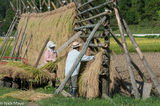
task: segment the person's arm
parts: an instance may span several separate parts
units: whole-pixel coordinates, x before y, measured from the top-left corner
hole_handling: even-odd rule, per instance
[[[90,61],[94,59],[94,56],[87,56],[85,55],[83,56],[81,61]]]
[[[48,57],[48,51],[46,51],[44,55],[44,61],[45,63],[49,62],[48,59],[49,55]]]

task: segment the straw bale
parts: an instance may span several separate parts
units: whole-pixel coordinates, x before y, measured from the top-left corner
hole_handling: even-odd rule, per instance
[[[28,51],[25,57],[27,60],[28,64],[33,65],[35,65],[36,61],[41,50],[43,46],[46,39],[50,36],[50,40],[56,43],[57,47],[55,48],[57,49],[61,46],[72,36],[74,32],[73,33],[74,20],[76,15],[75,8],[76,8],[74,3],[72,3],[68,5],[52,11],[51,12],[35,14],[36,13],[32,14],[28,15],[29,14],[23,14],[20,21],[18,26],[18,30],[20,30],[21,26],[23,26],[22,31],[23,32],[25,25],[26,25],[27,17],[30,16],[29,18],[28,25],[26,31],[26,38],[23,45],[22,52],[19,54],[23,55],[24,51],[25,48],[30,35],[32,34],[33,36],[31,42],[29,46]],[[60,61],[58,65],[58,69],[57,74],[58,74],[58,78],[63,79],[64,77],[64,73],[65,61],[66,57],[61,61]],[[59,54],[60,57],[65,55],[69,48],[66,48],[63,52]],[[19,44],[20,44],[20,40],[22,36],[22,33],[20,37],[16,49],[16,52]],[[40,61],[40,65],[43,61],[43,54],[42,57]]]
[[[32,84],[47,84],[49,80],[55,79],[53,77],[55,76],[53,75],[47,71],[45,70],[39,70],[35,68],[29,67],[31,66],[26,66],[21,63],[10,63],[6,65],[2,65],[0,68],[0,72],[1,78],[5,78],[6,77],[16,79],[16,78],[19,79],[27,81],[29,84],[31,80],[34,81]]]
[[[89,98],[93,98],[98,97],[100,92],[99,91],[99,73],[101,68],[103,56],[102,53],[103,53],[102,51],[100,52],[97,54],[96,53],[96,57],[94,61],[92,62],[87,63],[85,70],[82,72],[79,80],[79,92],[80,96],[83,96]]]

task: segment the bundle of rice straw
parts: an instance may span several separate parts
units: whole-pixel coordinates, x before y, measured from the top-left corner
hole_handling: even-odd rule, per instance
[[[79,84],[79,95],[87,98],[94,98],[98,97],[100,92],[99,91],[99,74],[102,64],[103,57],[102,53],[104,52],[100,51],[96,56],[95,60],[93,61],[95,62],[88,63],[86,68],[85,69],[82,73],[80,77]]]
[[[23,51],[19,54],[23,55],[28,40],[31,34],[33,35],[30,44],[28,48],[28,51],[25,57],[27,60],[28,64],[33,65],[35,65],[36,61],[41,50],[47,38],[50,36],[50,40],[57,44],[56,49],[57,49],[63,45],[74,33],[73,26],[74,28],[74,22],[76,14],[75,8],[76,8],[75,4],[73,3],[68,4],[68,5],[49,12],[41,13],[36,13],[38,14],[33,13],[29,15],[30,14],[23,14],[20,20],[18,27],[18,31],[19,33],[22,26],[22,31],[23,33],[24,32],[24,28],[26,24],[27,20],[28,15],[29,16],[28,25],[26,29],[26,36],[22,50]],[[58,63],[58,69],[57,73],[58,78],[63,79],[64,77],[65,57],[63,60]],[[62,53],[59,54],[60,57],[65,55],[69,48],[65,48]],[[20,39],[22,38],[22,32],[17,44],[16,50],[16,52],[20,43]],[[42,57],[39,64],[41,64],[43,61],[43,54]]]

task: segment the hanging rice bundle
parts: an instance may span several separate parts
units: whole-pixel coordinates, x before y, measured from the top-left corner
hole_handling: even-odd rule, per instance
[[[102,51],[97,54],[95,59],[94,62],[88,63],[85,69],[81,74],[79,81],[79,92],[80,96],[86,97],[89,98],[94,98],[98,97],[100,92],[99,91],[99,73],[101,68],[103,56],[102,53]]]
[[[20,20],[18,27],[18,33],[20,30],[22,26],[22,32],[24,32],[24,28],[26,24],[28,15],[29,17],[28,24],[26,30],[26,37],[20,55],[23,55],[28,40],[31,34],[33,35],[25,57],[30,65],[34,66],[45,41],[50,35],[50,40],[54,42],[57,45],[56,48],[57,49],[63,45],[74,33],[74,29],[73,31],[74,25],[74,21],[76,14],[75,8],[76,8],[75,4],[73,3],[68,4],[68,5],[49,12],[41,13],[31,13],[30,15],[26,14],[23,14]],[[65,58],[63,58],[63,60],[58,63],[58,67],[57,74],[58,78],[63,79],[64,77]],[[66,54],[66,53],[69,49],[69,47],[65,49],[64,49],[62,53],[58,54],[58,57],[60,57]],[[16,53],[20,42],[21,37],[22,39],[22,33],[21,33],[16,49]],[[39,63],[41,64],[43,61],[43,54],[42,57]]]

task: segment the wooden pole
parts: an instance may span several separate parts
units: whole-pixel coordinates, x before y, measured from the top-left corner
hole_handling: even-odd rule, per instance
[[[137,88],[137,84],[136,83],[134,74],[132,69],[133,69],[129,55],[127,44],[125,40],[124,33],[123,34],[122,24],[120,20],[120,16],[119,16],[117,8],[113,7],[115,12],[116,17],[118,24],[121,36],[123,46],[125,53],[126,58],[128,63],[129,72],[131,80],[131,81],[133,88],[135,97],[138,98],[140,97],[140,95]],[[116,4],[115,5],[116,7]]]
[[[57,90],[53,93],[56,95],[60,93],[58,92],[61,92],[63,89],[68,80],[74,71],[81,60],[85,53],[91,40],[92,40],[92,38],[100,26],[106,19],[106,17],[105,17],[101,20],[99,21],[101,22],[98,22],[94,29],[92,31],[90,35],[87,40],[83,46],[82,50],[79,55],[76,61],[73,65],[70,71],[69,72],[69,73],[65,78],[58,88],[59,89],[55,89]]]
[[[25,21],[23,21],[23,24],[22,24],[19,32],[18,33],[13,46],[11,52],[10,57],[13,57],[14,52],[18,42],[20,36],[22,32],[23,25]]]
[[[39,10],[37,6],[36,5],[35,1],[33,1],[31,0],[32,3],[37,12],[39,12]]]
[[[80,31],[75,34],[66,42],[57,50],[57,54],[58,54],[71,43],[76,39],[82,34],[82,31]]]
[[[18,47],[18,48],[16,55],[17,59],[20,53],[25,39],[26,35],[26,30],[27,28],[30,15],[30,13],[27,18],[26,24],[24,29],[20,43]]]
[[[11,35],[12,35],[13,30],[17,22],[18,18],[17,17],[12,26],[13,27],[11,27],[9,32],[5,40],[5,44],[3,45],[2,43],[2,46],[4,46],[4,48],[1,54],[0,59],[2,57],[7,47],[8,43],[9,40]]]
[[[31,34],[27,43],[26,47],[24,51],[24,55],[23,53],[22,58],[24,58],[28,50],[28,48],[30,44],[32,38],[32,34]]]
[[[33,66],[37,67],[41,58],[42,55],[47,44],[50,38],[50,36],[45,42],[42,49],[41,50],[37,60],[35,65]]]
[[[8,35],[13,25],[16,20],[18,14],[16,13],[15,17],[14,17],[8,30],[6,36],[5,34],[5,38],[0,48],[0,54],[1,52],[1,51],[3,48],[8,38]]]
[[[107,4],[112,2],[113,1],[108,1],[104,3],[92,8],[90,8],[78,14],[79,15],[81,15],[90,11],[103,7],[107,5]]]
[[[37,12],[36,8],[32,5],[31,4],[28,0],[27,1],[27,2],[32,9],[33,10],[35,11],[33,12]]]
[[[95,24],[87,24],[89,25],[78,27],[79,28],[74,28],[74,30],[81,30],[89,28],[93,28],[97,25]]]
[[[5,55],[9,48],[11,44],[14,39],[14,37],[10,42],[7,48],[4,53],[3,55],[2,53],[2,56],[6,56]],[[17,35],[17,30],[14,35],[15,38]]]
[[[39,0],[40,12],[42,12],[42,0]]]
[[[59,2],[60,6],[63,6],[62,2],[60,1],[62,0],[56,0]]]
[[[138,54],[143,63],[143,64],[145,67],[151,78],[154,83],[154,84],[157,89],[159,94],[160,94],[160,85],[156,76],[153,72],[149,65],[148,64],[148,63],[145,57],[141,51],[133,36],[129,29],[127,24],[123,17],[121,15],[121,20],[123,24],[123,26],[126,31],[126,32],[128,35],[130,39],[131,40],[133,45],[134,45],[134,47]]]
[[[104,16],[111,13],[112,12],[107,12],[109,11],[105,12],[104,12],[94,16],[88,18],[80,21],[75,22],[78,23],[80,23],[91,20],[97,18],[102,17],[100,16]]]
[[[54,3],[52,1],[51,3],[55,11],[57,9]]]
[[[11,1],[10,0],[10,4],[14,12],[16,12],[16,9]]]
[[[133,58],[129,58],[131,59],[131,63],[134,67],[140,76],[143,81],[147,82],[147,79],[144,75],[139,68],[134,62],[132,59]],[[113,32],[111,28],[109,28],[109,31],[112,36],[117,43],[122,49],[123,51],[124,49],[122,43],[118,40],[116,36]],[[131,57],[130,55],[129,57]]]
[[[50,0],[48,0],[48,10],[49,12],[51,7],[50,4]]]

